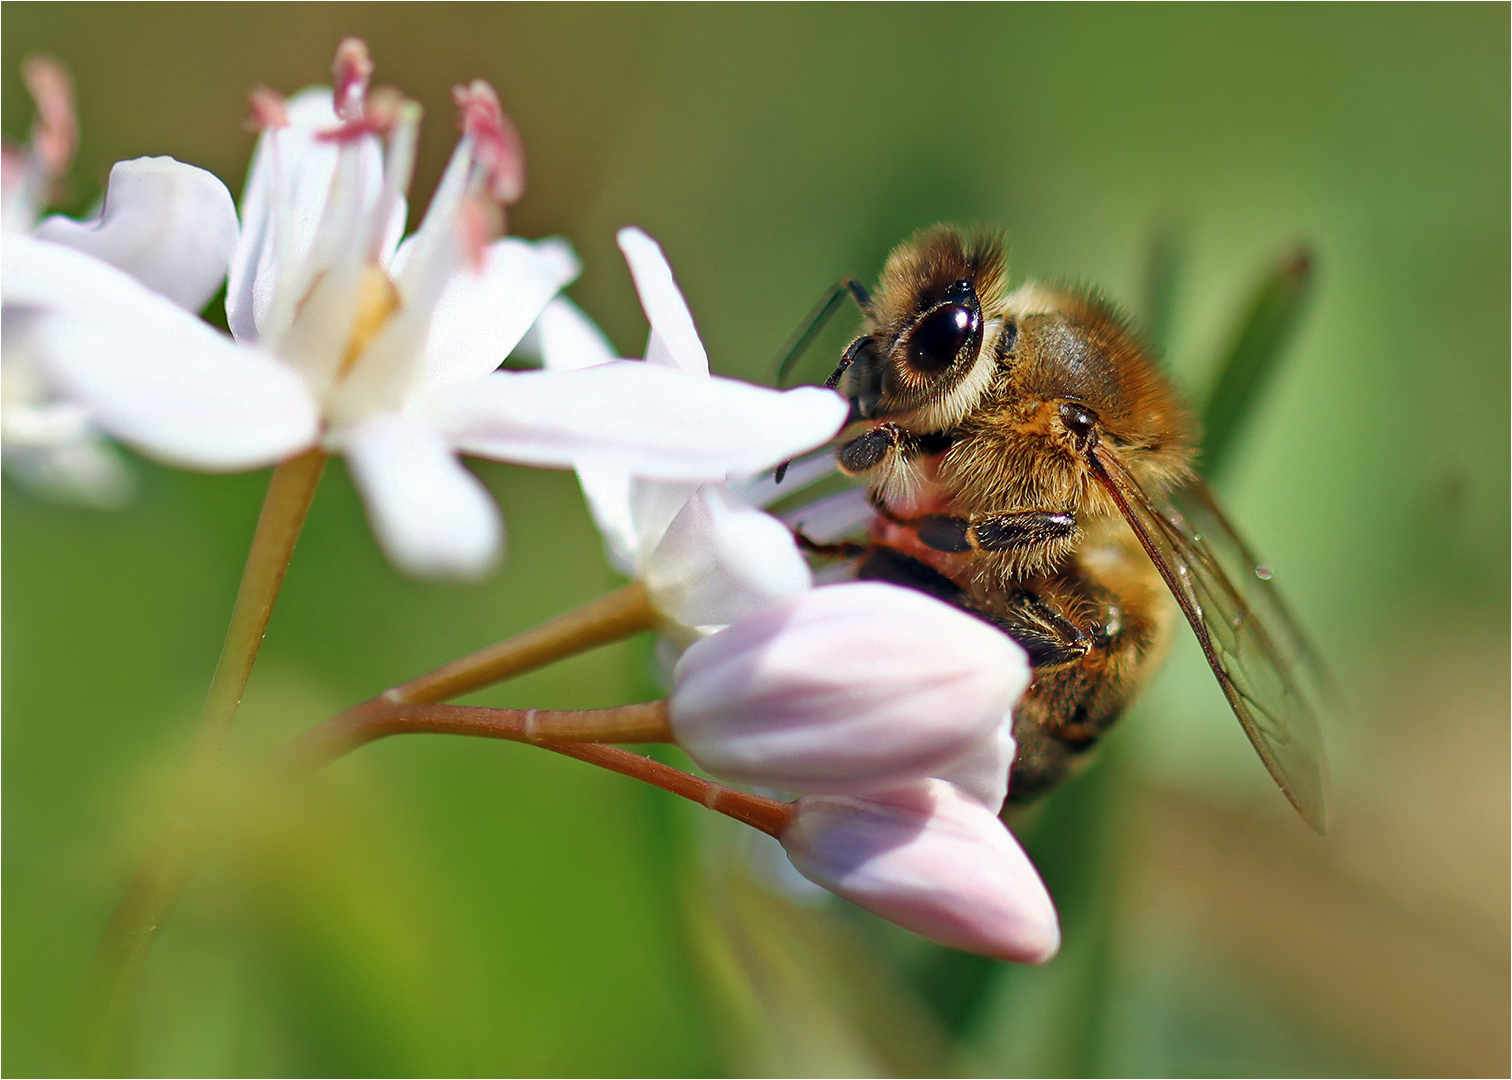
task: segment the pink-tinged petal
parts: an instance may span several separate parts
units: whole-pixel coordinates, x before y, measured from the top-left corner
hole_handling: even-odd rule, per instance
[[[722,480],[729,474],[752,474],[827,441],[843,424],[848,407],[834,392],[810,387],[780,392],[722,378],[707,379],[637,362],[617,362],[574,371],[502,372],[434,393],[430,405],[439,426],[453,435],[456,444],[470,453],[535,465],[568,466],[584,461],[609,461],[640,477],[697,481]]]
[[[653,551],[643,561],[640,574],[659,610],[679,624],[690,627],[726,625],[809,588],[812,576],[789,531],[776,519],[742,503],[723,485],[705,485],[678,513]]]
[[[859,793],[916,780],[956,764],[998,729],[1029,681],[1025,652],[997,629],[921,593],[878,583],[854,583],[814,589],[772,605],[690,646],[677,665],[670,718],[678,742],[701,767],[722,778],[798,792]]]
[[[119,162],[112,167],[101,217],[85,223],[56,215],[39,223],[34,235],[78,250],[112,264],[192,313],[201,310],[224,281],[239,232],[235,208],[226,186],[213,173],[166,157],[152,157]]]
[[[850,488],[790,511],[781,515],[783,522],[817,543],[834,543],[846,537],[864,533],[868,525],[878,516],[864,488]]]
[[[618,244],[628,263],[642,306],[651,325],[651,340],[648,344],[646,360],[656,364],[674,366],[694,375],[708,375],[709,369],[708,358],[685,299],[675,280],[670,266],[657,242],[638,228],[626,227],[617,233]]]
[[[1060,935],[1053,903],[1026,854],[992,812],[943,781],[931,780],[870,798],[811,796],[800,799],[782,841],[794,866],[807,878],[891,922],[950,947],[1015,962],[1044,963],[1058,952]]]
[[[822,450],[794,460],[786,465],[780,482],[774,471],[732,482],[732,487],[743,500],[752,505],[764,507],[797,493],[806,487],[834,474],[836,470],[835,454],[830,450]]]
[[[538,360],[549,370],[572,370],[613,362],[621,357],[603,331],[570,299],[560,295],[552,299],[514,353]]]
[[[459,462],[441,436],[416,418],[398,414],[383,414],[337,434],[335,445],[344,454],[351,474],[362,495],[379,544],[398,569],[421,577],[475,578],[487,572],[499,558],[503,539],[502,521],[492,497],[483,484]]]
[[[482,377],[498,368],[557,293],[578,275],[579,265],[570,250],[557,245],[544,247],[509,237],[488,245],[480,269],[465,268],[451,276],[434,309],[426,349],[425,386],[442,387]]]
[[[234,471],[265,466],[308,447],[316,437],[318,422],[314,403],[298,376],[277,362],[209,331],[198,341],[152,336],[127,329],[108,329],[71,318],[49,315],[40,319],[35,338],[39,366],[57,392],[88,407],[93,424],[149,456],[171,465],[210,471]]]
[[[10,235],[0,249],[0,297],[7,306],[48,311],[99,326],[181,342],[186,346],[225,344],[223,337],[200,319],[116,267],[65,246],[20,235]]]
[[[951,783],[957,790],[980,803],[994,814],[1000,812],[1008,794],[1008,780],[1017,745],[1012,735],[1012,713],[1006,713],[999,725],[958,759],[931,772],[931,777]]]

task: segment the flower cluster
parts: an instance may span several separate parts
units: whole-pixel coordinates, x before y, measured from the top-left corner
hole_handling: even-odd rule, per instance
[[[827,441],[844,418],[835,396],[810,389],[785,393],[641,363],[593,363],[572,371],[509,372],[497,368],[579,267],[565,243],[496,238],[505,206],[524,190],[520,144],[492,89],[480,81],[456,91],[462,136],[417,232],[402,241],[419,118],[418,106],[394,93],[368,94],[371,63],[359,41],[338,50],[333,88],[316,88],[285,101],[266,90],[254,95],[253,121],[263,128],[237,217],[225,186],[208,173],[162,158],[118,164],[99,221],[7,238],[0,275],[7,320],[25,327],[25,349],[50,393],[126,444],[172,465],[213,470],[257,468],[313,447],[345,455],[382,546],[400,568],[422,575],[474,576],[490,568],[502,546],[502,526],[493,500],[456,453],[564,468],[608,461],[649,479],[696,484],[759,468]],[[228,273],[226,338],[192,315]],[[765,444],[752,446],[737,434],[770,431]],[[145,259],[131,236],[156,239]]]
[[[168,465],[212,471],[248,470],[313,455],[343,456],[380,545],[396,566],[415,575],[473,577],[490,569],[503,549],[503,524],[492,496],[460,459],[464,455],[575,470],[614,567],[643,586],[661,632],[680,650],[667,709],[673,739],[710,775],[799,794],[779,839],[802,875],[894,922],[952,946],[1030,963],[1049,959],[1059,944],[1054,908],[1031,864],[998,819],[1014,749],[1010,716],[1030,677],[1024,652],[997,630],[926,595],[872,582],[817,587],[788,525],[763,511],[775,466],[828,443],[847,418],[846,402],[829,389],[772,390],[713,375],[691,313],[660,246],[638,228],[618,235],[651,330],[642,358],[624,359],[562,291],[579,274],[578,260],[567,242],[504,236],[505,212],[525,191],[524,146],[491,87],[480,81],[454,91],[461,136],[418,228],[405,235],[421,109],[397,91],[371,88],[373,66],[363,43],[350,38],[338,48],[331,84],[285,98],[265,88],[252,94],[252,123],[260,133],[239,205],[211,173],[165,157],[117,163],[97,217],[39,219],[73,153],[74,123],[67,77],[52,63],[27,69],[40,117],[28,147],[6,149],[0,297],[4,305],[5,466],[25,482],[99,506],[119,504],[130,484],[104,435]],[[853,495],[812,508],[815,520],[870,513]],[[228,337],[197,314],[224,283]],[[822,455],[793,473],[795,485],[832,466]],[[535,353],[542,370],[504,369],[505,358]]]

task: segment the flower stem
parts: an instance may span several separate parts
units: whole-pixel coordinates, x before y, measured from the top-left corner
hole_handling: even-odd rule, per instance
[[[85,1041],[86,1067],[94,1075],[105,1072],[134,978],[162,923],[199,862],[198,810],[213,776],[248,681],[295,546],[329,455],[317,448],[281,463],[273,473],[255,530],[227,632],[197,728],[180,790],[153,848],[137,870],[111,916],[95,954],[87,993],[89,1034]]]
[[[458,659],[391,689],[381,696],[390,702],[431,703],[447,700],[564,658],[654,628],[658,619],[645,586],[635,581],[580,608],[549,621],[536,628]]]
[[[696,777],[652,759],[615,747],[597,743],[547,742],[539,744],[545,749],[591,763],[653,785],[735,819],[780,839],[793,813],[792,804],[747,793]]]
[[[193,764],[202,769],[212,768],[218,759],[241,701],[297,541],[329,455],[317,447],[280,464],[273,473],[254,534],[226,636],[199,722]]]
[[[283,749],[274,762],[283,769],[296,774],[311,772],[368,743],[391,735],[422,733],[447,734],[525,742],[644,781],[778,837],[793,813],[789,804],[757,796],[702,779],[646,757],[600,742],[666,742],[671,740],[666,700],[597,710],[520,710],[393,702],[376,699],[312,728]]]
[[[425,733],[462,735],[539,744],[558,741],[643,743],[673,741],[665,700],[612,708],[589,710],[504,709],[395,702],[378,699],[347,711],[303,733],[275,755],[275,767],[297,775],[312,772],[374,740],[398,734]]]

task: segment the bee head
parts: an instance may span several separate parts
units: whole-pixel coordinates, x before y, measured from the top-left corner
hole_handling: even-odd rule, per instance
[[[990,380],[1004,325],[998,314],[1004,291],[1004,270],[1001,238],[995,235],[969,235],[944,226],[926,230],[898,248],[889,258],[870,308],[867,331],[852,342],[842,359],[837,385],[851,402],[853,419],[893,418],[915,413],[922,428],[937,428],[954,422],[967,412]]]

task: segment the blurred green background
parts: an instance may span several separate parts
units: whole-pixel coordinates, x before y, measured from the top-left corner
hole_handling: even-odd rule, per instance
[[[1200,396],[1247,297],[1267,267],[1299,241],[1317,253],[1316,287],[1282,371],[1253,412],[1221,489],[1338,669],[1351,709],[1327,731],[1334,781],[1332,834],[1313,838],[1270,785],[1187,640],[1091,770],[1019,823],[1062,907],[1067,944],[1046,969],[1013,969],[938,950],[831,903],[793,897],[748,871],[741,837],[660,793],[526,747],[426,737],[380,743],[289,796],[239,795],[225,848],[199,878],[148,961],[117,1068],[142,1074],[979,1075],[1505,1075],[1508,1065],[1508,8],[1504,5],[1195,6],[47,5],[0,7],[4,131],[23,137],[32,115],[18,76],[23,56],[46,50],[73,68],[83,131],[69,209],[90,207],[113,160],[165,153],[212,169],[239,191],[253,138],[241,127],[248,88],[322,82],[340,36],[365,36],[379,72],[428,107],[413,206],[423,205],[454,139],[448,88],[479,75],[494,82],[527,139],[532,187],[510,221],[520,235],[566,234],[587,264],[573,293],[629,355],[639,355],[645,328],[612,232],[634,222],[660,239],[679,273],[718,372],[769,382],[773,354],[826,285],[846,273],[872,279],[890,245],[939,219],[1004,227],[1014,274],[1090,281],[1139,312],[1153,244],[1175,254],[1168,359],[1183,386]],[[17,1076],[71,1071],[79,983],[103,923],[153,833],[213,666],[266,476],[199,477],[135,462],[143,493],[126,513],[88,514],[4,490],[4,1071]],[[302,539],[239,723],[239,758],[417,672],[586,601],[613,585],[571,475],[483,465],[510,524],[507,565],[481,588],[421,585],[398,579],[377,552],[345,473],[331,468]],[[633,641],[478,696],[485,703],[567,707],[620,703],[654,694],[650,644]]]

